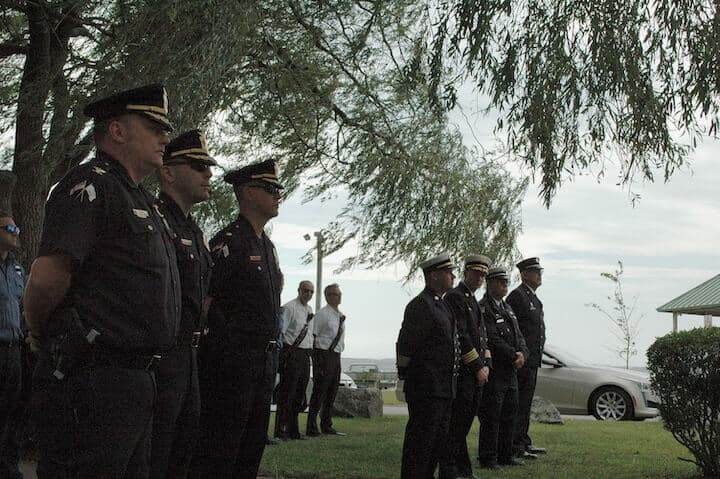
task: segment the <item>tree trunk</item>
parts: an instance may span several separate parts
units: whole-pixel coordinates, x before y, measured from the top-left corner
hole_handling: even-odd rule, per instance
[[[29,41],[18,98],[15,145],[13,171],[18,178],[13,198],[14,219],[22,228],[20,260],[27,269],[37,254],[41,238],[44,218],[44,207],[50,186],[50,177],[60,159],[57,155],[43,156],[48,143],[53,144],[52,140],[47,143],[43,133],[47,101],[54,84],[58,89],[64,87],[63,68],[66,62],[69,33],[64,16],[50,10],[44,2],[28,2],[26,13],[28,21]],[[57,90],[54,106],[59,114],[52,116],[50,135],[62,135],[68,110],[62,102],[67,97]]]

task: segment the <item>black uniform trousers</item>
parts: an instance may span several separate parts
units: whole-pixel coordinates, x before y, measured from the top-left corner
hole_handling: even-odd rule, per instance
[[[121,479],[149,478],[150,443],[153,411],[156,398],[154,374],[148,370],[89,363],[69,374],[61,381],[52,376],[55,366],[47,354],[41,354],[33,378],[33,398],[37,421],[37,441],[40,454],[37,470],[38,479]]]
[[[517,371],[519,399],[519,406],[514,428],[513,441],[513,447],[519,454],[533,443],[528,433],[529,429],[531,407],[537,380],[537,368],[529,367],[525,366]]]
[[[332,409],[339,385],[341,366],[340,353],[328,350],[314,349],[312,354],[313,362],[313,391],[311,397],[308,414],[307,431],[317,431],[317,424],[316,420],[319,412],[320,416],[320,427],[322,431],[326,431],[332,428]]]
[[[462,371],[458,377],[456,396],[452,403],[451,414],[449,425],[448,438],[445,444],[445,448],[440,459],[440,479],[454,479],[458,476],[472,476],[472,467],[467,446],[467,436],[478,412],[483,386],[478,384],[475,374],[470,371]]]
[[[151,479],[181,479],[186,478],[196,439],[199,426],[200,402],[196,358],[196,350],[187,345],[164,354],[155,372],[157,382],[158,396],[153,419],[151,457]]]
[[[22,362],[19,341],[8,343],[0,343],[0,478],[20,479],[22,477],[18,470],[19,450],[15,433],[19,422],[20,402],[22,383]]]
[[[310,370],[310,349],[304,349],[285,344],[280,352],[280,380],[278,394],[278,412],[276,418],[277,423],[276,432],[279,435],[294,437],[300,437],[298,418],[299,413],[303,411],[306,399],[305,394],[309,380]]]
[[[189,477],[196,479],[234,479],[255,478],[263,455],[269,422],[271,394],[274,383],[272,352],[264,348],[250,347],[243,344],[232,350],[228,348],[202,351],[199,358],[201,405],[200,429],[197,450],[191,464]]]
[[[446,443],[451,412],[452,399],[422,396],[418,397],[407,396],[407,402],[409,416],[405,432],[402,454],[401,479],[429,479],[434,477],[434,472]]]
[[[512,451],[513,429],[518,407],[518,385],[516,376],[514,371],[502,371],[497,375],[493,370],[489,381],[484,388],[481,406],[481,420],[479,436],[479,447],[478,458],[481,464],[508,463],[512,458]]]

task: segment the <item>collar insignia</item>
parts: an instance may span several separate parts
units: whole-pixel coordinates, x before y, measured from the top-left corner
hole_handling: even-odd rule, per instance
[[[97,196],[96,191],[92,183],[87,184],[87,179],[75,185],[70,191],[69,195],[71,196],[75,195],[77,199],[81,202],[86,198],[90,202],[94,201]]]

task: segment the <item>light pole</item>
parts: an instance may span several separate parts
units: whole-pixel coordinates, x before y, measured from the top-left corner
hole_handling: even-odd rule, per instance
[[[316,231],[312,234],[316,237],[316,254],[317,258],[316,277],[315,312],[317,313],[321,306],[322,284],[322,265],[323,249],[322,251],[323,238],[322,231]],[[311,236],[305,233],[304,238],[307,241],[311,240]]]

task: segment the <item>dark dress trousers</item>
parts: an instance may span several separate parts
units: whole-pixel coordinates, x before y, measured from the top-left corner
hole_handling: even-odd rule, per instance
[[[476,374],[480,368],[492,365],[490,352],[487,345],[487,333],[484,323],[481,319],[478,303],[473,292],[462,282],[458,286],[447,292],[444,298],[456,318],[461,350],[462,365],[459,372],[456,395],[453,401],[447,443],[440,460],[440,478],[454,479],[459,476],[472,477],[472,467],[467,448],[467,435],[477,414],[483,386],[477,382]]]
[[[525,284],[521,284],[509,294],[506,300],[511,306],[517,317],[519,328],[525,339],[529,353],[523,368],[517,371],[519,395],[519,409],[515,424],[513,438],[513,447],[520,453],[531,445],[532,441],[528,433],[530,420],[530,413],[537,380],[537,369],[541,366],[542,354],[546,338],[543,308],[542,303],[533,290]]]
[[[426,288],[406,306],[404,317],[397,344],[398,375],[405,380],[404,389],[408,406],[409,416],[403,443],[401,477],[405,479],[425,479],[432,478],[446,442],[452,401],[455,393],[458,372],[459,346],[455,320],[449,307],[442,298]]]
[[[282,277],[274,245],[264,233],[259,239],[248,220],[240,214],[237,220],[218,233],[210,243],[214,263],[208,294],[212,301],[208,315],[208,334],[203,338],[198,355],[201,398],[201,418],[198,445],[189,476],[195,478],[255,478],[264,450],[269,420],[271,395],[274,382],[273,356],[278,336],[278,323]]]
[[[280,337],[285,341],[279,356],[279,371],[280,381],[278,385],[277,405],[275,427],[275,435],[284,439],[292,438],[296,439],[301,437],[299,426],[299,415],[304,409],[306,405],[306,389],[309,383],[310,369],[310,360],[313,340],[312,331],[312,309],[307,305],[303,305],[299,298],[295,298],[282,307],[282,327],[285,331]]]
[[[93,330],[97,333],[93,345],[82,350],[72,363],[59,363],[57,355],[41,352],[33,379],[34,399],[36,403],[39,457],[37,472],[39,478],[139,478],[148,477],[152,418],[157,395],[153,369],[161,355],[175,344],[180,318],[181,292],[174,245],[164,221],[153,205],[153,197],[141,186],[133,183],[122,165],[100,150],[97,158],[70,171],[54,189],[46,206],[46,215],[39,256],[66,255],[72,259],[74,268],[71,285],[62,305],[53,313],[49,323],[50,351],[67,342],[63,339],[74,335],[71,325],[83,330],[82,335]],[[55,372],[61,364],[64,375],[59,379]]]
[[[203,302],[209,286],[211,259],[203,234],[191,216],[186,216],[171,197],[161,192],[156,204],[171,230],[176,252],[182,293],[181,321],[176,342],[172,349],[164,354],[156,369],[156,376],[158,395],[153,421],[151,453],[151,477],[156,479],[173,478],[181,479],[186,477],[196,440],[199,426],[200,403],[196,356],[196,348],[203,325],[200,324]]]
[[[493,364],[488,382],[484,389],[481,407],[481,419],[478,457],[481,463],[485,465],[509,462],[512,458],[512,441],[513,427],[518,405],[518,386],[516,372],[512,364],[516,358],[516,352],[522,352],[525,357],[528,353],[526,345],[517,323],[513,309],[503,301],[498,304],[486,294],[479,303],[480,309],[488,334],[488,343],[493,359]]]

